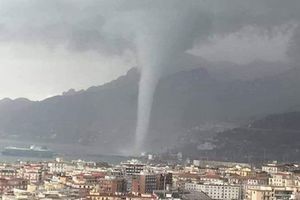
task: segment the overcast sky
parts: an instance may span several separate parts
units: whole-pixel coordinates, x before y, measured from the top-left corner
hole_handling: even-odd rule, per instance
[[[196,13],[191,21],[191,25],[177,28],[193,28],[192,40],[187,40],[186,52],[203,58],[210,62],[223,61],[230,61],[242,66],[256,60],[263,60],[267,62],[290,62],[298,58],[299,48],[299,30],[298,25],[300,16],[298,0],[283,1],[279,0],[257,0],[241,2],[236,0],[221,1],[189,0],[182,1],[178,0],[128,0],[124,1],[118,0],[43,0],[1,0],[0,8],[0,98],[8,97],[12,98],[23,97],[38,100],[61,93],[71,88],[77,89],[84,89],[94,85],[99,85],[114,79],[123,74],[132,67],[138,65],[135,38],[139,34],[143,34],[143,23],[145,18],[149,24],[158,23],[162,27],[171,22],[165,12],[179,12],[183,9]],[[177,17],[173,19],[171,14],[172,23],[176,24]],[[159,34],[159,29],[154,33]]]

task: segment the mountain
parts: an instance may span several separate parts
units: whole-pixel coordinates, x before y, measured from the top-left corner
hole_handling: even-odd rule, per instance
[[[0,113],[5,119],[8,114],[8,120],[0,120],[0,126],[1,132],[11,135],[17,135],[21,138],[32,140],[40,140],[49,142],[72,143],[78,143],[87,144],[92,142],[95,138],[99,139],[101,145],[110,144],[110,140],[118,138],[121,133],[125,135],[134,132],[127,127],[133,128],[135,120],[138,75],[136,70],[132,70],[127,73],[126,77],[121,77],[118,79],[102,86],[89,88],[85,91],[74,92],[46,99],[38,102],[34,102],[30,105],[18,110],[8,108],[4,111]],[[116,142],[122,142],[120,139]]]
[[[164,150],[178,143],[181,137],[187,135],[208,123],[214,124],[214,127],[221,126],[244,123],[250,119],[260,117],[276,112],[282,112],[299,107],[300,93],[298,86],[300,70],[295,69],[268,77],[253,79],[224,79],[203,68],[198,68],[191,70],[183,71],[168,75],[161,80],[155,93],[149,134],[146,140],[145,149]],[[4,138],[13,135],[24,140],[88,145],[103,153],[112,153],[127,152],[133,144],[136,119],[139,72],[135,69],[131,69],[127,74],[102,86],[94,86],[86,90],[79,91],[71,90],[59,96],[55,96],[41,101],[34,102],[24,99],[11,100],[7,99],[0,101],[0,132]]]
[[[231,161],[252,162],[263,162],[275,160],[283,161],[299,161],[300,151],[300,146],[299,142],[300,136],[300,112],[286,112],[288,113],[272,114],[258,120],[254,120],[242,126],[219,132],[215,134],[210,142],[211,149],[200,149],[198,148],[202,138],[192,138],[196,142],[192,145],[187,142],[178,149],[186,154],[194,156],[194,158],[205,157],[212,159]]]
[[[30,105],[33,102],[25,98],[18,98],[14,100],[13,100],[9,98],[5,98],[1,100],[0,101],[0,109],[1,111],[10,110],[8,111],[13,110],[19,110],[25,107]]]
[[[22,112],[23,110],[31,106],[34,102],[31,101],[25,98],[19,98],[14,100],[7,98],[0,100],[0,123],[3,124],[7,124],[11,122],[9,121],[14,119],[14,114]],[[6,135],[4,129],[0,129],[0,135]]]
[[[218,135],[216,138],[216,152],[225,158],[234,159],[236,158],[244,160],[249,159],[255,161],[255,160],[266,161],[270,160],[291,161],[299,161],[300,149],[300,145],[298,142],[300,138],[300,112],[289,112],[291,113],[276,114],[268,116],[260,120],[254,121],[246,126],[227,131]]]

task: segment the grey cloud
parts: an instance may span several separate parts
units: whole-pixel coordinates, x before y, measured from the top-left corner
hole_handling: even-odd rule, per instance
[[[148,18],[157,17],[164,23],[165,13],[175,10],[178,14],[185,13],[180,11],[188,10],[195,17],[192,34],[189,38],[197,38],[198,40],[204,40],[210,35],[216,33],[228,33],[237,30],[246,25],[251,25],[262,26],[266,28],[285,23],[289,23],[293,21],[298,23],[300,16],[298,11],[300,7],[300,2],[296,0],[285,1],[277,0],[256,0],[248,1],[228,0],[224,1],[192,0],[185,1],[179,0],[166,0],[162,1],[158,0],[131,0],[123,1],[119,0],[107,1],[101,1],[91,0],[83,1],[59,0],[45,1],[31,0],[27,1],[7,0],[3,0],[0,11],[1,39],[6,41],[13,40],[21,40],[22,42],[37,41],[50,45],[64,44],[68,46],[73,50],[84,50],[91,49],[103,52],[119,53],[128,48],[133,48],[130,39],[123,36],[118,38],[107,35],[103,29],[104,25],[110,22],[110,18],[122,17],[124,13],[131,13],[146,12]],[[122,27],[128,29],[131,27]],[[184,23],[188,24],[189,20]]]

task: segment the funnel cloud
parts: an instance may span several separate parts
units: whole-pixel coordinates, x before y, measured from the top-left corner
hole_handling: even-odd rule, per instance
[[[196,27],[194,22],[196,22],[194,14],[190,9],[179,10],[174,10],[166,11],[156,13],[156,17],[148,18],[153,13],[145,13],[139,18],[141,26],[138,26],[135,39],[136,51],[141,73],[139,88],[138,102],[137,121],[136,132],[135,151],[138,152],[142,150],[141,148],[148,131],[152,107],[153,99],[156,87],[161,77],[169,71],[176,62],[173,62],[186,50],[192,47],[193,41],[195,38],[193,34]]]

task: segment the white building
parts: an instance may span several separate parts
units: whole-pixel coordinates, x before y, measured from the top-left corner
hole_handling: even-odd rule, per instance
[[[292,175],[288,173],[278,173],[276,174],[272,174],[270,178],[269,179],[269,185],[274,186],[286,186],[284,187],[290,186],[294,186],[295,184],[295,183],[294,179]]]
[[[124,171],[126,176],[127,175],[140,174],[140,172],[141,172],[145,169],[146,165],[137,160],[133,160],[135,159],[125,162],[123,162],[121,163],[121,167]]]
[[[249,187],[246,192],[246,200],[285,200],[283,199],[290,200],[294,200],[298,199],[295,197],[299,195],[299,188],[297,187],[292,187],[272,186],[252,186],[254,187]]]
[[[274,161],[273,163],[269,163],[262,166],[262,171],[266,172],[270,174],[276,173],[284,171],[284,165],[276,164],[278,163]]]
[[[62,162],[50,162],[48,163],[49,171],[52,173],[62,173],[66,172],[66,163]]]
[[[222,185],[210,184],[206,184],[200,183],[202,184],[192,183],[185,183],[185,189],[189,191],[201,191],[207,194],[210,198],[218,200],[237,200],[241,199],[241,187],[238,185]]]

